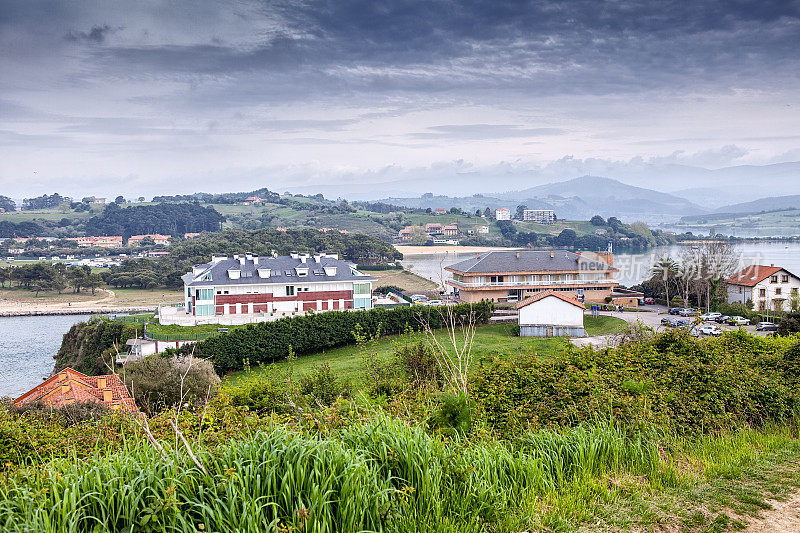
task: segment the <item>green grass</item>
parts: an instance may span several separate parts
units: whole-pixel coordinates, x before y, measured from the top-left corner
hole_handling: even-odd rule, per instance
[[[513,324],[494,324],[477,328],[473,346],[473,365],[477,365],[481,358],[504,357],[511,357],[523,350],[544,354],[558,353],[566,347],[568,340],[561,338],[543,338],[521,337],[512,334]],[[357,385],[364,377],[363,349],[356,345],[351,345],[314,354],[297,357],[294,363],[294,369],[301,373],[306,373],[315,366],[324,362],[329,364],[335,373],[353,380]],[[425,339],[423,332],[383,337],[369,347],[370,352],[382,358],[388,358],[398,343],[414,343]],[[260,373],[272,371],[271,365],[233,373],[226,377],[225,381],[233,385],[243,379],[258,379]],[[440,342],[447,342],[447,333],[445,329],[435,333]],[[274,364],[278,369],[288,365],[288,361],[281,361]],[[464,338],[460,335],[456,335],[460,341]]]
[[[418,426],[374,413],[324,432],[291,429],[278,425],[215,447],[193,442],[194,452],[202,469],[166,441],[164,458],[153,447],[131,439],[116,454],[92,456],[84,460],[56,459],[38,468],[7,474],[0,484],[0,529],[12,531],[71,532],[102,530],[169,531],[309,531],[466,532],[679,530],[699,533],[742,529],[747,518],[769,508],[768,498],[785,498],[800,486],[796,463],[800,455],[800,445],[788,428],[748,430],[684,441],[649,430],[631,430],[602,420],[561,431],[544,430],[524,432],[513,444],[488,437],[445,439]]]
[[[585,316],[584,319],[584,325],[587,336],[604,335],[618,333],[624,331],[628,326],[627,322],[619,318],[610,316],[598,315],[597,317]]]

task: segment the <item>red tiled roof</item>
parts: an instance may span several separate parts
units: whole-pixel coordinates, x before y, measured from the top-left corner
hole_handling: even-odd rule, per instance
[[[102,403],[108,408],[126,411],[139,412],[134,400],[129,394],[124,384],[118,375],[87,376],[70,368],[66,368],[13,401],[17,405],[39,402],[56,407],[61,407],[68,404],[91,402]],[[105,387],[100,387],[100,379],[105,379]],[[106,392],[110,392],[110,399],[105,398]]]
[[[581,309],[585,309],[584,304],[575,299],[555,291],[549,290],[541,292],[522,301],[517,304],[516,308],[519,309],[533,303],[543,299],[549,296],[553,296],[566,302],[581,308]]]
[[[752,287],[769,277],[784,269],[781,267],[757,265],[751,265],[736,273],[729,278],[726,282],[729,284]]]

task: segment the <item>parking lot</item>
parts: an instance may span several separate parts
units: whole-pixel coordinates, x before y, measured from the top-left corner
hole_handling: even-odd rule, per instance
[[[643,311],[635,312],[628,311],[618,312],[616,311],[612,312],[602,311],[600,314],[617,317],[634,324],[638,321],[645,325],[653,328],[659,332],[666,331],[673,328],[661,324],[661,320],[668,316],[688,320],[692,323],[696,317],[683,317],[672,315],[668,315],[666,306],[657,305],[645,305],[640,308]],[[723,324],[719,324],[713,321],[708,321],[701,324],[714,324],[724,331],[731,331],[738,330],[739,327]],[[746,331],[752,334],[760,336],[765,336],[772,332],[762,331],[756,331],[754,324],[743,327]]]

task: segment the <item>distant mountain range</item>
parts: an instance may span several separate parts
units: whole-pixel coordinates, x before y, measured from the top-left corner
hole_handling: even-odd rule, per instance
[[[731,213],[733,214],[756,213],[764,211],[771,211],[785,209],[800,209],[800,195],[789,195],[785,196],[779,196],[762,198],[752,201],[729,205],[722,206],[714,211],[718,213]]]
[[[390,197],[382,200],[387,203],[417,208],[456,207],[472,212],[478,209],[505,207],[513,209],[520,204],[532,209],[553,209],[558,217],[569,219],[587,219],[596,214],[606,217],[615,216],[625,221],[640,220],[647,222],[659,222],[665,220],[675,220],[685,215],[705,213],[709,211],[686,199],[670,194],[625,184],[615,179],[592,176],[585,176],[577,178],[495,195],[475,195],[468,197],[451,197],[440,195],[427,194],[417,198]]]

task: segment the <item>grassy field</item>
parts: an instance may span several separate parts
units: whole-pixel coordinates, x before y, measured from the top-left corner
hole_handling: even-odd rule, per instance
[[[294,363],[294,369],[300,373],[307,372],[320,363],[328,363],[333,371],[341,376],[346,376],[355,381],[363,380],[363,357],[366,349],[381,358],[388,358],[398,344],[413,343],[426,339],[425,333],[415,333],[383,337],[365,348],[353,345],[314,354],[297,357]],[[477,328],[473,346],[473,365],[477,365],[482,358],[500,358],[511,357],[523,351],[544,355],[558,353],[568,345],[569,341],[564,338],[546,338],[520,337],[513,334],[514,324],[494,324]],[[602,316],[596,318],[586,317],[585,326],[589,335],[611,334],[622,330],[627,326],[624,321],[615,317]],[[270,372],[271,366],[233,373],[225,379],[233,385],[242,379],[257,379],[261,372]],[[440,330],[436,334],[438,340],[443,343],[448,343],[447,330]],[[275,363],[276,368],[288,365],[287,360]],[[457,334],[459,342],[463,340],[463,335]]]
[[[438,289],[438,285],[432,281],[417,275],[407,270],[387,270],[385,271],[365,271],[364,273],[376,278],[378,280],[374,284],[374,288],[386,286],[395,286],[400,288],[404,291],[413,293],[431,291]]]
[[[6,289],[0,289],[0,306],[12,305],[16,303],[22,303],[26,305],[35,304],[41,304],[74,303],[99,300],[108,297],[107,293],[101,290],[97,290],[94,296],[90,291],[83,291],[77,294],[72,290],[66,290],[59,294],[54,291],[41,291],[37,297],[36,292],[25,289]]]
[[[178,303],[183,301],[183,290],[153,289],[112,289],[115,296],[112,301],[114,305],[127,306],[142,306],[151,305],[155,306],[161,303]]]
[[[600,315],[596,317],[584,317],[584,327],[588,336],[602,335],[618,333],[625,330],[628,326],[627,322],[619,318],[605,315]]]

